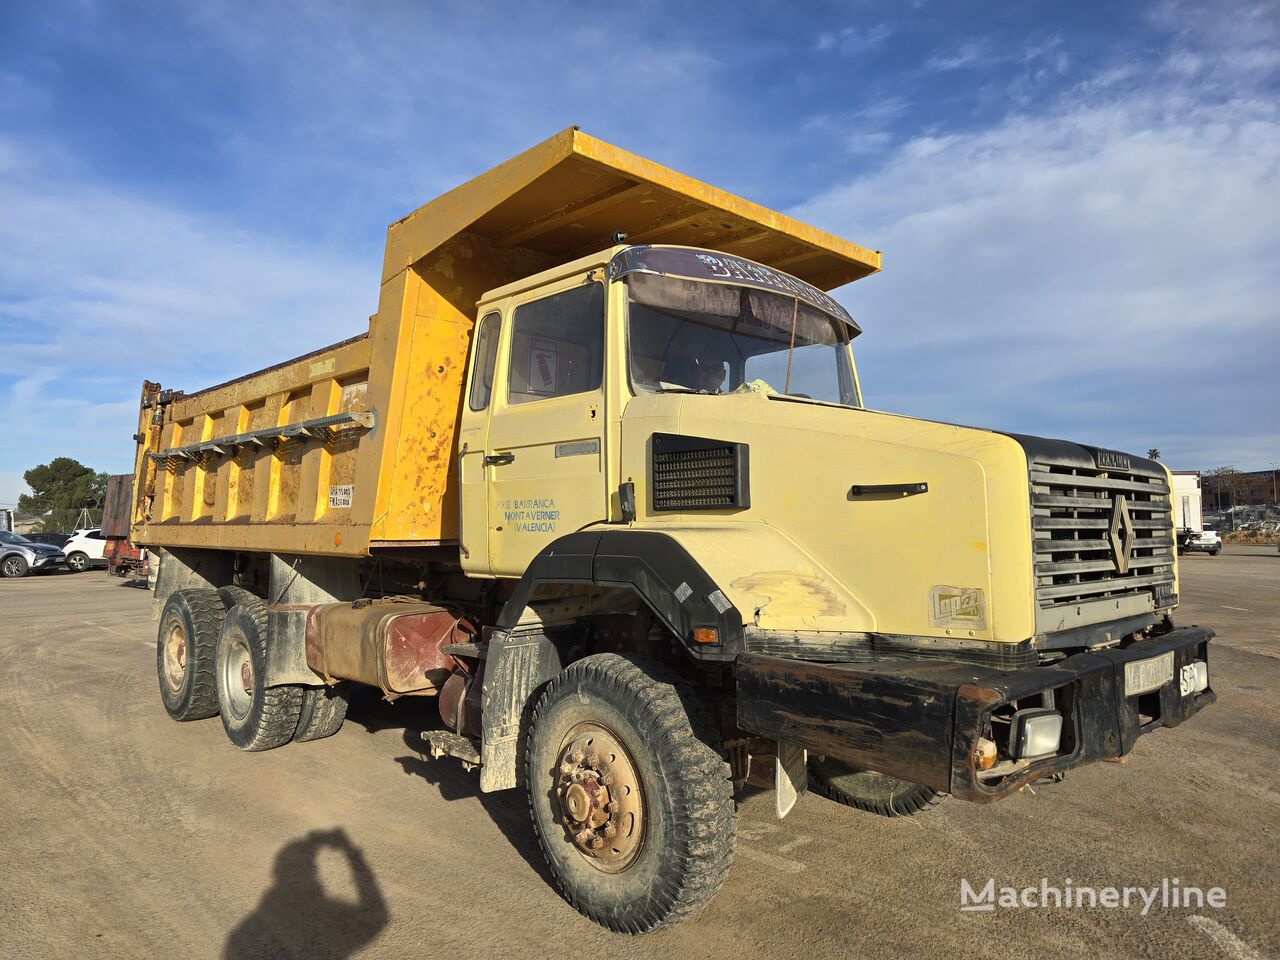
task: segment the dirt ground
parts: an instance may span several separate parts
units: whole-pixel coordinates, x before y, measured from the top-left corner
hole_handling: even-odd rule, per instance
[[[433,724],[431,702],[362,703],[332,739],[249,756],[228,745],[218,719],[182,724],[170,722],[157,697],[149,594],[96,572],[0,582],[0,958],[133,957],[495,957],[563,955],[630,957],[1033,956],[1258,958],[1280,956],[1280,707],[1280,555],[1272,548],[1232,547],[1219,557],[1185,557],[1179,622],[1212,625],[1211,679],[1220,701],[1183,726],[1145,736],[1124,763],[1094,765],[988,808],[949,801],[917,820],[883,820],[807,795],[785,822],[774,819],[771,794],[760,791],[742,803],[736,860],[722,893],[706,911],[676,929],[636,939],[609,934],[573,912],[548,882],[520,794],[480,795],[475,774],[420,755],[418,733]],[[1225,888],[1223,909],[1000,909],[990,913],[960,912],[960,884],[1035,885],[1151,886],[1176,877],[1181,885]]]

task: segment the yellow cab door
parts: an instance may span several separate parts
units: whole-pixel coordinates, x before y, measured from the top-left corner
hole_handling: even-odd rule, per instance
[[[533,291],[514,300],[502,337],[483,460],[488,490],[487,515],[489,568],[493,576],[520,576],[537,553],[554,540],[607,517],[604,386],[606,297],[604,283],[579,276],[552,287]]]
[[[488,539],[489,520],[486,457],[490,415],[495,387],[495,378],[503,321],[501,311],[486,309],[476,329],[467,393],[463,405],[459,433],[458,465],[459,469],[459,524],[458,537],[462,568],[469,574],[489,574]]]

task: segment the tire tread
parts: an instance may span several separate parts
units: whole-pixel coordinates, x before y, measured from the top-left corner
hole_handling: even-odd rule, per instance
[[[531,787],[527,794],[539,846],[563,896],[577,910],[599,924],[615,931],[638,934],[673,926],[703,908],[715,896],[725,880],[732,858],[736,827],[730,767],[720,751],[718,733],[690,687],[660,664],[639,655],[609,653],[594,655],[575,662],[548,684],[531,713],[525,763],[528,783],[533,784],[533,743],[541,718],[567,687],[590,684],[601,697],[648,730],[648,744],[681,774],[670,781],[679,820],[671,825],[674,868],[664,871],[651,901],[639,914],[619,920],[582,901],[560,873],[537,824]]]

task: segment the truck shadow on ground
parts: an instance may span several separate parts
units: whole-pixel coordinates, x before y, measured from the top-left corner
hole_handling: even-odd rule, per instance
[[[406,775],[420,777],[435,788],[446,801],[476,799],[507,840],[539,877],[554,888],[555,883],[538,846],[524,792],[521,788],[486,794],[480,790],[478,772],[464,770],[459,761],[451,758],[432,759],[426,754],[422,731],[443,728],[434,699],[421,698],[412,703],[408,697],[389,705],[383,700],[357,697],[351,704],[347,719],[359,725],[371,734],[386,730],[399,730],[410,754],[394,757]]]
[[[273,870],[273,882],[251,914],[243,919],[229,934],[223,950],[223,960],[264,960],[268,958],[347,958],[374,940],[389,921],[389,913],[380,889],[362,853],[342,828],[326,831],[315,831],[284,846],[277,854]],[[356,899],[333,896],[322,879],[319,855],[326,850],[335,851],[345,858],[345,868]]]

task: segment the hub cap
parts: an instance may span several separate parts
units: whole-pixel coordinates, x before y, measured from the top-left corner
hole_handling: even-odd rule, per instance
[[[243,637],[231,636],[220,646],[221,666],[220,702],[236,720],[242,719],[247,715],[252,704],[254,685],[254,675],[251,654]]]
[[[562,742],[558,755],[555,789],[561,820],[575,846],[592,865],[606,872],[619,872],[628,866],[640,850],[644,832],[644,804],[641,786],[634,762],[618,738],[605,728],[595,723],[581,723],[570,730]]]
[[[163,652],[164,678],[168,687],[175,692],[181,689],[185,681],[187,657],[187,644],[185,630],[180,620],[173,620],[164,633]]]

